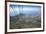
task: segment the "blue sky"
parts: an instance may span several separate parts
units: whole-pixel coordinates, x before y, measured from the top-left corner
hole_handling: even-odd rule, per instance
[[[21,13],[26,14],[32,14],[34,12],[40,12],[41,10],[41,6],[37,6],[27,5],[18,5],[10,4],[9,8],[10,7],[9,11],[10,9],[10,16],[16,16],[16,15]]]

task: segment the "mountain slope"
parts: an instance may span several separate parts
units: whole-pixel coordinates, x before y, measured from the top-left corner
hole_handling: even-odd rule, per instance
[[[39,15],[35,16],[34,16],[31,14],[18,14],[20,15],[12,16],[10,18],[10,28],[13,29],[25,28],[37,28],[41,27],[41,17]]]

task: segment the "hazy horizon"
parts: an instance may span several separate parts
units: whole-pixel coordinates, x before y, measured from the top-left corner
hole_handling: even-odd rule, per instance
[[[10,6],[10,16],[16,16],[16,15],[21,13],[24,14],[36,14],[40,13],[41,9],[41,6],[37,6],[27,5],[14,5],[10,4],[9,8]]]

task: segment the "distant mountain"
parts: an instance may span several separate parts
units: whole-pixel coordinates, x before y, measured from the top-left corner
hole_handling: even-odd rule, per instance
[[[10,16],[10,20],[12,21],[23,20],[29,20],[29,21],[33,18],[39,16],[40,16],[40,15],[33,13],[31,14],[21,14],[14,16]]]
[[[29,12],[25,12],[27,13],[23,12],[21,14],[26,15],[24,14],[36,16],[41,14],[40,10],[39,12],[35,11],[31,11]],[[20,15],[20,12],[19,14],[14,13],[12,14],[13,13],[9,14],[15,16]]]

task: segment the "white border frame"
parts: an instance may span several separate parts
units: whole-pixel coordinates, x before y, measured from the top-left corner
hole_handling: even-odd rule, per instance
[[[43,4],[33,4],[29,3],[31,4],[25,3],[21,3],[11,2],[7,2],[7,32],[14,32],[25,31],[32,31],[39,30],[43,30]],[[8,28],[10,27],[9,21],[10,23],[9,16],[9,5],[11,4],[22,5],[32,5],[37,6],[41,6],[41,28],[31,28],[19,29],[12,29]]]

